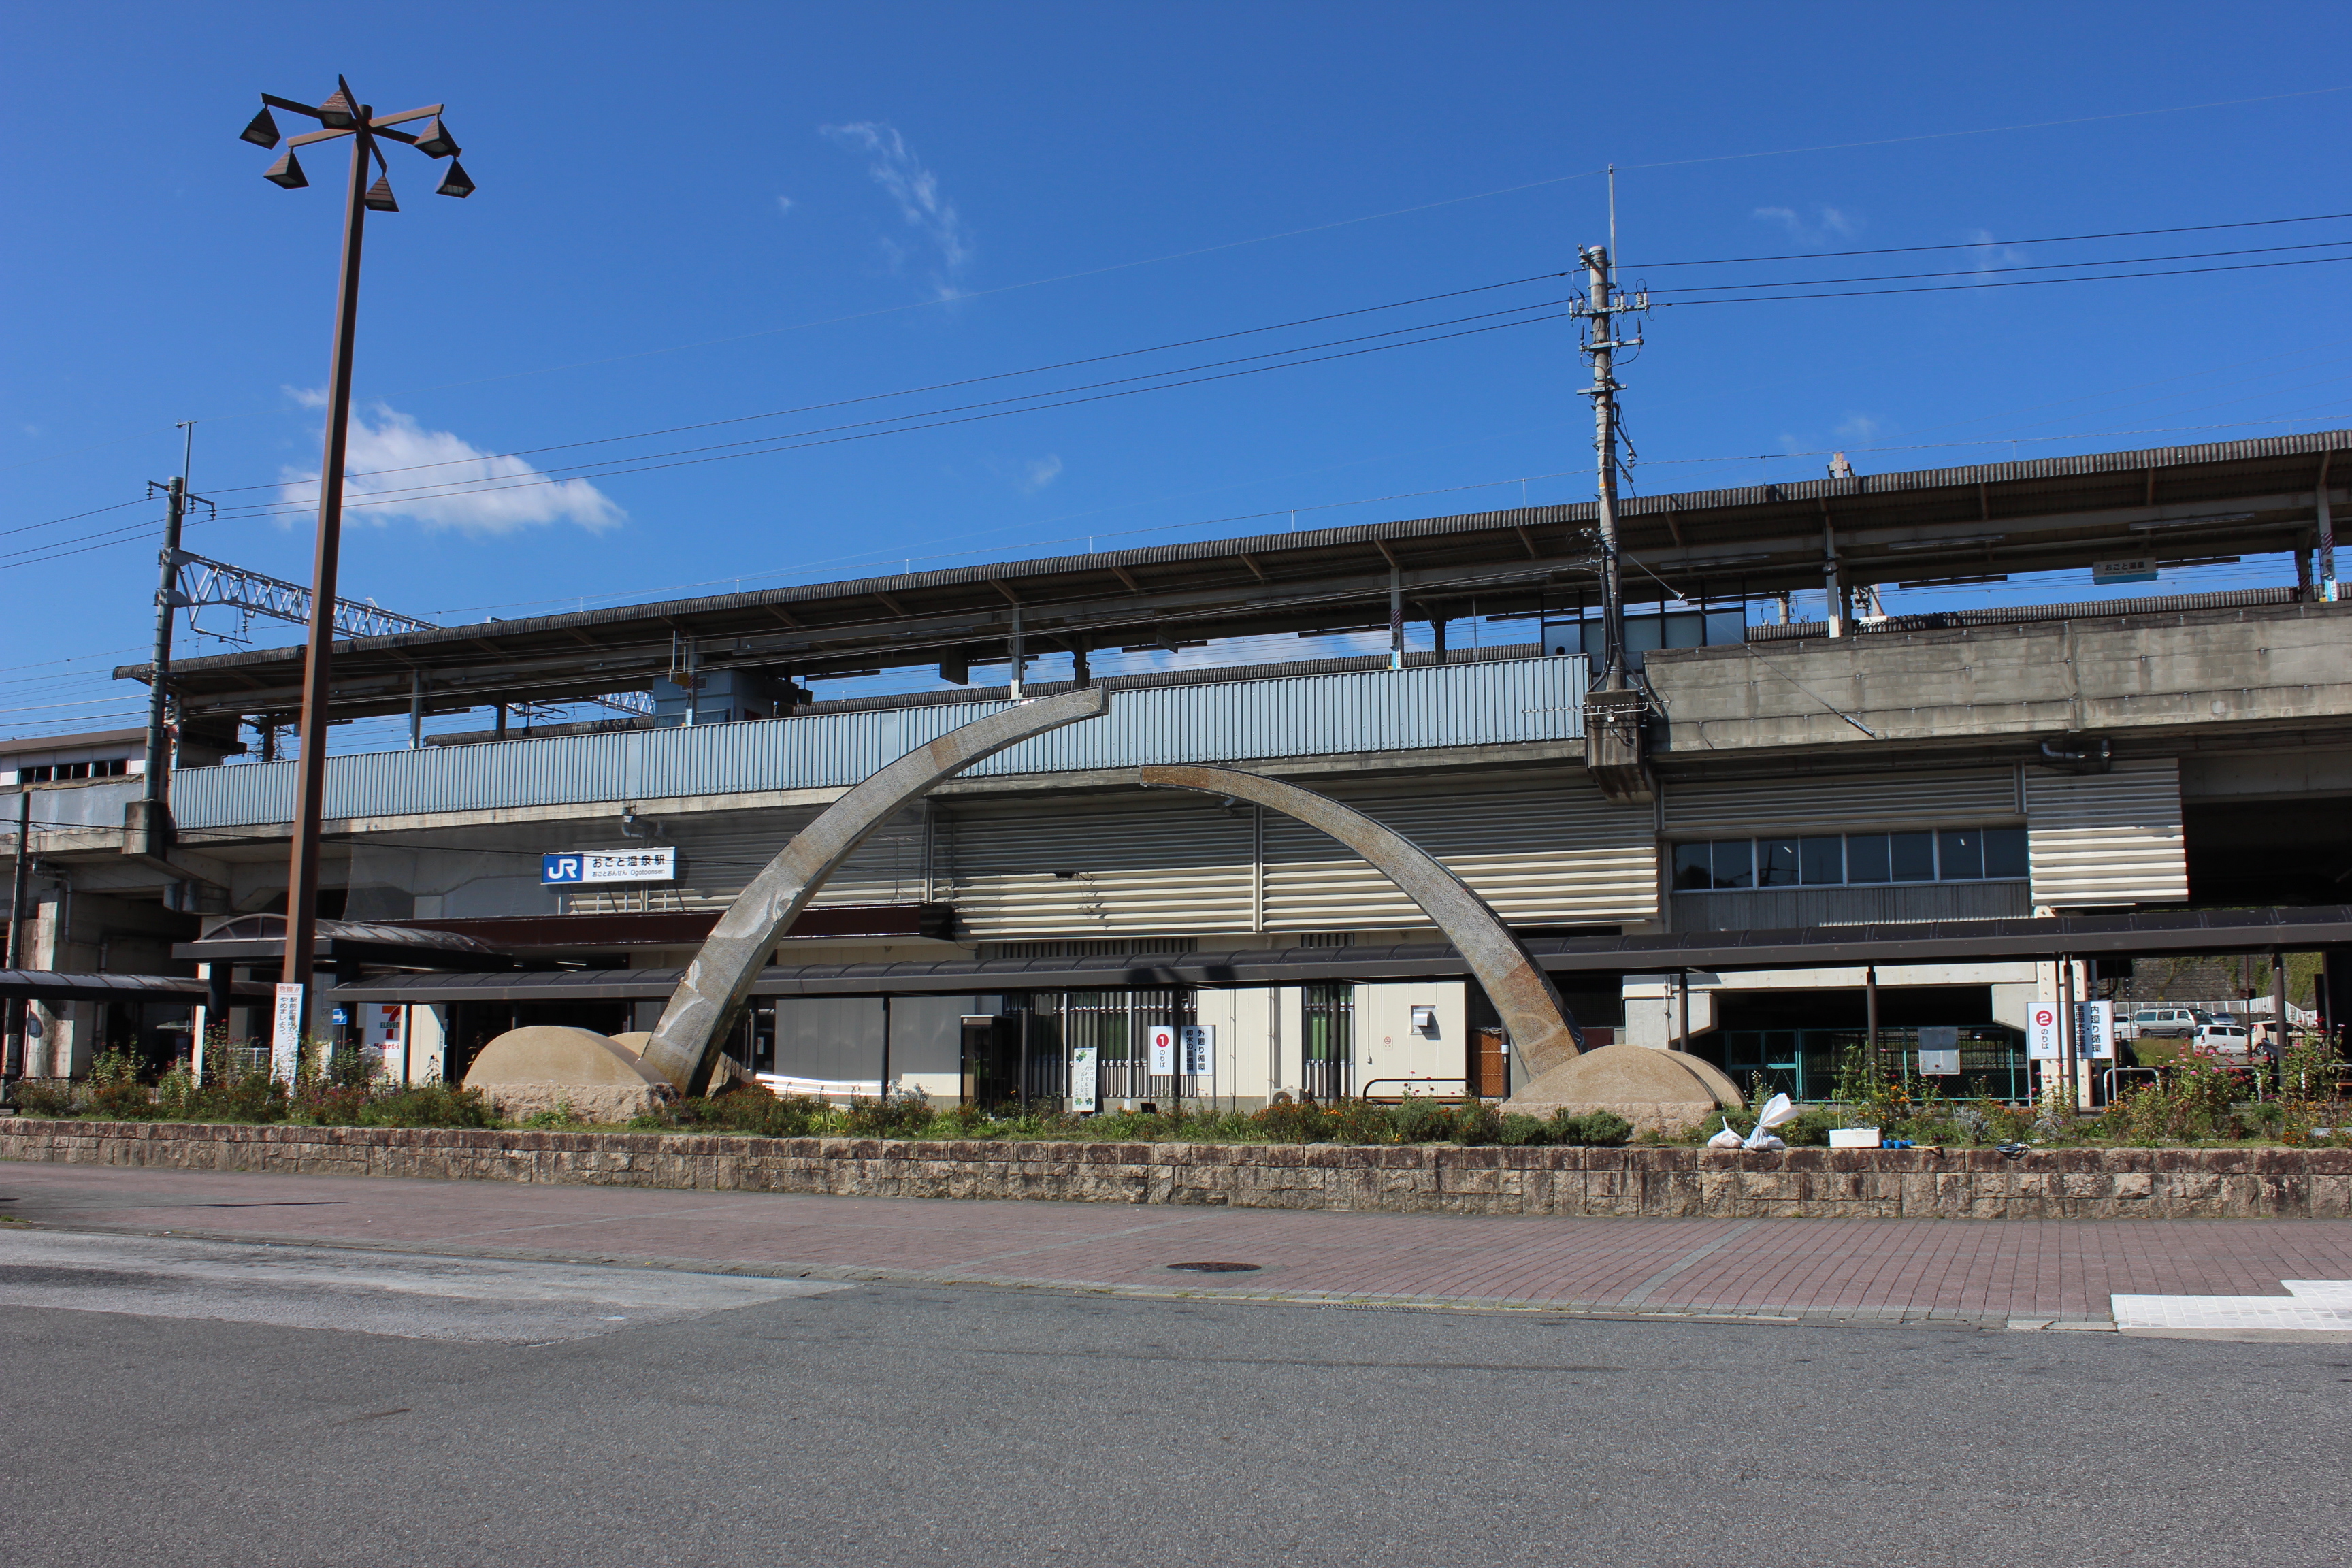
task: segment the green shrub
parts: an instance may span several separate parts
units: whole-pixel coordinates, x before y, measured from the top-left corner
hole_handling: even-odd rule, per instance
[[[1502,1117],[1492,1104],[1483,1099],[1473,1099],[1461,1105],[1454,1113],[1451,1135],[1454,1142],[1465,1145],[1491,1145],[1500,1142]]]
[[[934,1112],[927,1099],[919,1094],[878,1100],[856,1099],[842,1117],[843,1130],[851,1136],[883,1138],[908,1138],[919,1135],[934,1119]]]
[[[1791,1147],[1822,1147],[1828,1145],[1830,1131],[1846,1126],[1846,1119],[1843,1112],[1825,1106],[1811,1106],[1772,1131]]]
[[[1591,1147],[1615,1147],[1623,1145],[1633,1133],[1633,1124],[1623,1118],[1605,1109],[1598,1109],[1585,1113],[1581,1119],[1581,1143]]]
[[[26,1079],[15,1085],[15,1100],[22,1115],[47,1120],[68,1118],[79,1113],[78,1092],[75,1085],[68,1079]]]
[[[1553,1135],[1553,1124],[1546,1121],[1517,1112],[1501,1114],[1494,1141],[1501,1145],[1515,1147],[1549,1144],[1559,1141]]]
[[[1392,1135],[1399,1143],[1414,1144],[1444,1141],[1451,1136],[1454,1118],[1450,1109],[1431,1099],[1409,1096],[1387,1110]]]
[[[498,1125],[496,1112],[482,1091],[436,1081],[383,1089],[358,1108],[358,1125],[402,1128],[489,1128]]]

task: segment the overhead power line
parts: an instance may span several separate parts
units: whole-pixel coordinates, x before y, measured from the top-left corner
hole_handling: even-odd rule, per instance
[[[1644,268],[1702,267],[1766,263],[1787,260],[1814,260],[1882,255],[1909,254],[1983,247],[1995,245],[2011,246],[2085,242],[2094,240],[2219,231],[2352,219],[2352,211],[2279,218],[2011,239],[1984,239],[1926,245],[1643,263]]]

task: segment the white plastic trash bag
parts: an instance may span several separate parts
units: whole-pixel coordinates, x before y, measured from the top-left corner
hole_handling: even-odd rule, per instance
[[[1792,1119],[1798,1113],[1787,1094],[1777,1094],[1766,1103],[1759,1116],[1756,1127],[1740,1146],[1752,1150],[1786,1149],[1785,1142],[1770,1133],[1771,1129]]]
[[[1706,1146],[1720,1149],[1735,1149],[1741,1146],[1741,1135],[1730,1128],[1727,1117],[1723,1127],[1720,1131],[1706,1141]]]

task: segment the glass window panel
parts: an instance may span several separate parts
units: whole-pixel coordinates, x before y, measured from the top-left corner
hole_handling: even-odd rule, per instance
[[[1802,883],[1806,885],[1838,884],[1845,879],[1843,841],[1838,836],[1806,837],[1801,841],[1800,853]]]
[[[1938,877],[1944,880],[1979,879],[1984,876],[1983,841],[1981,832],[1974,829],[1946,829],[1938,832]]]
[[[1847,882],[1856,884],[1884,883],[1889,880],[1889,835],[1882,834],[1847,835],[1845,838]]]
[[[1888,837],[1891,879],[1897,882],[1933,880],[1935,876],[1935,835],[1930,831],[1889,834]]]
[[[1749,889],[1755,885],[1752,840],[1715,840],[1712,846],[1713,884],[1717,889]]]
[[[2018,826],[1984,829],[1985,876],[1990,879],[2024,879],[2029,873],[2027,829]]]
[[[1682,843],[1674,847],[1673,887],[1675,891],[1706,890],[1712,886],[1709,843]]]
[[[1791,887],[1799,884],[1798,840],[1777,838],[1758,840],[1759,887]]]

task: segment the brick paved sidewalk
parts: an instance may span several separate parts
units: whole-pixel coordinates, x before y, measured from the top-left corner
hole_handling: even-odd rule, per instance
[[[1693,1220],[1507,1218],[1058,1203],[912,1200],[201,1172],[0,1163],[0,1215],[55,1226],[387,1247],[422,1252],[537,1256],[776,1273],[1360,1301],[1820,1318],[2107,1322],[2110,1293],[2284,1296],[2283,1279],[2352,1279],[2352,1221],[2184,1221]],[[1203,1276],[1169,1268],[1190,1260],[1257,1263],[1257,1272]]]

